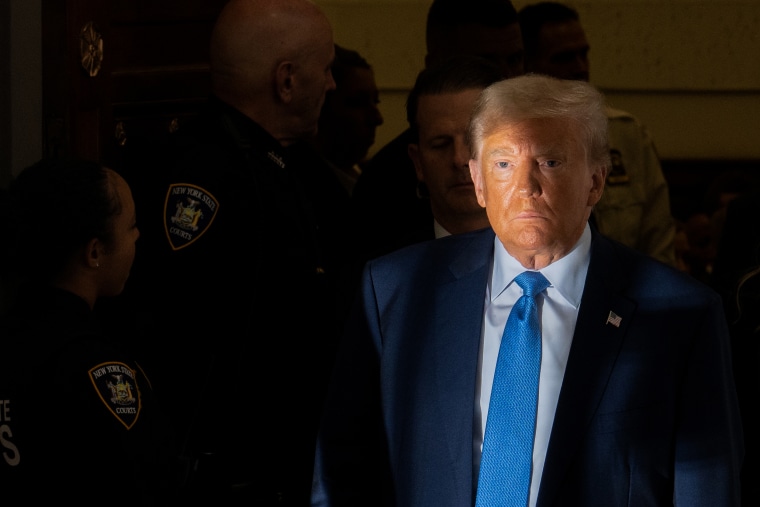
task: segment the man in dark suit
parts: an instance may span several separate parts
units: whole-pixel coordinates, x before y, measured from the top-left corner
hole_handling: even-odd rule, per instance
[[[406,158],[411,165],[411,171],[418,181],[418,189],[424,189],[424,196],[414,197],[414,202],[423,204],[430,209],[422,214],[409,213],[405,218],[399,215],[397,220],[405,226],[393,227],[392,234],[385,234],[374,228],[368,228],[363,244],[367,257],[372,258],[407,245],[452,234],[467,232],[489,226],[485,210],[477,203],[468,167],[469,151],[465,139],[470,113],[477,97],[484,88],[502,78],[500,68],[485,58],[468,55],[459,55],[436,63],[422,70],[418,75],[407,99],[408,141]],[[396,167],[407,169],[405,164]]]
[[[318,442],[312,506],[381,505],[425,507],[513,505],[527,506],[739,506],[739,479],[743,445],[730,359],[730,347],[720,298],[711,289],[670,267],[596,233],[587,223],[593,207],[600,199],[610,162],[603,97],[588,83],[537,76],[524,76],[495,83],[484,91],[477,103],[467,132],[472,153],[470,167],[478,202],[486,208],[491,228],[414,245],[368,262],[338,360]],[[501,365],[512,357],[498,353],[521,335],[504,330],[521,297],[521,277],[543,277],[549,285],[535,295],[540,363],[531,382],[538,381],[525,453],[527,472],[521,499],[513,503],[481,500],[481,491],[491,470],[485,456],[499,458],[526,444],[526,438],[492,441],[491,419],[504,421],[504,406],[493,402],[512,377],[501,375]],[[509,466],[496,475],[498,481],[515,475]],[[510,412],[505,426],[518,427]]]

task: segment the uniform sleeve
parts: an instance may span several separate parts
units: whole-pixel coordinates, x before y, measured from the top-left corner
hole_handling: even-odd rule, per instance
[[[621,111],[610,110],[608,114],[609,120],[609,139],[612,162],[602,198],[595,208],[594,215],[599,229],[603,234],[643,253],[675,267],[675,224],[671,214],[668,184],[664,176],[654,144],[646,128],[631,115]]]
[[[669,188],[664,176],[654,143],[645,127],[638,124],[641,134],[641,144],[643,167],[642,174],[645,178],[647,201],[643,213],[640,239],[642,251],[670,265],[675,267],[675,252],[674,248],[675,230],[675,224],[671,214],[669,195]]]

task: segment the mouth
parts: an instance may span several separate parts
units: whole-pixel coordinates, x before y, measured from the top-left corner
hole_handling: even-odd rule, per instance
[[[533,219],[541,219],[544,217],[539,212],[531,210],[526,210],[517,214],[515,218],[518,219],[528,220]]]

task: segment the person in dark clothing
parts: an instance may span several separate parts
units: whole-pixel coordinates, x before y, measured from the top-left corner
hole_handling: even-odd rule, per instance
[[[414,139],[408,150],[415,167],[418,181],[427,188],[433,217],[424,236],[419,236],[414,242],[477,230],[489,226],[486,213],[477,201],[469,169],[470,150],[466,143],[466,132],[470,114],[477,98],[486,87],[502,78],[498,68],[489,61],[478,57],[463,55],[446,60],[421,71],[407,100],[407,117]]]
[[[375,139],[376,130],[383,122],[383,117],[379,109],[380,100],[373,69],[364,57],[355,50],[336,45],[332,71],[336,84],[336,89],[327,94],[320,116],[318,132],[312,143],[339,179],[350,196],[366,160],[367,154]]]
[[[360,237],[365,258],[372,258],[416,242],[428,236],[433,217],[426,184],[418,182],[413,163],[408,154],[408,145],[418,142],[411,130],[406,129],[375,153],[365,166],[354,188],[353,201],[362,226]],[[484,58],[498,66],[504,78],[514,77],[523,74],[523,46],[517,12],[509,0],[435,0],[430,6],[426,22],[426,47],[425,68],[433,66],[453,57],[466,55]]]
[[[757,221],[760,216],[760,191],[753,189],[735,198],[727,205],[724,225],[718,248],[711,280],[714,289],[722,295],[731,334],[735,382],[745,431],[745,457],[742,469],[742,505],[758,505],[760,501],[760,486],[756,479],[760,470],[760,441],[756,429],[760,423],[757,404],[760,399],[760,381],[757,374],[757,365],[760,358],[760,273],[760,228]]]
[[[156,390],[168,397],[174,426],[181,438],[178,452],[188,467],[180,498],[218,505],[308,505],[317,428],[326,385],[347,307],[343,272],[351,238],[343,229],[349,197],[333,173],[306,141],[317,133],[319,115],[326,93],[336,87],[330,70],[335,53],[330,24],[318,7],[308,0],[230,0],[219,15],[212,33],[210,52],[212,94],[198,120],[179,129],[148,163],[150,179],[137,185],[144,242],[130,289],[131,299],[167,345],[161,350],[152,350],[152,361],[170,365],[155,382]]]
[[[8,228],[5,254],[13,271],[5,277],[14,288],[8,313],[2,318],[0,366],[0,467],[5,503],[33,504],[49,500],[51,494],[64,503],[142,506],[163,505],[172,499],[174,475],[173,438],[145,372],[126,351],[127,347],[105,335],[93,309],[99,299],[120,294],[129,275],[139,234],[136,224],[135,209],[129,186],[121,176],[90,161],[43,160],[21,172],[9,187],[3,223]]]

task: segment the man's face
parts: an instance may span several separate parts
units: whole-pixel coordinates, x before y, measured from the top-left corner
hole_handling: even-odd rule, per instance
[[[465,215],[482,215],[483,211],[477,200],[468,165],[470,153],[465,141],[467,126],[472,108],[482,89],[471,89],[458,92],[419,96],[417,116],[419,131],[418,144],[409,145],[409,154],[415,166],[418,180],[425,183],[429,191],[433,214],[440,223],[455,221],[445,217],[461,217]]]
[[[536,264],[525,267],[540,268],[566,255],[581,236],[592,207],[601,197],[605,173],[603,166],[590,167],[575,123],[569,120],[552,118],[527,120],[516,124],[507,124],[485,134],[475,158],[470,164],[478,202],[485,207],[492,227],[509,253],[525,264],[524,259],[536,259]]]
[[[590,48],[583,30],[579,22],[574,20],[564,21],[564,22],[544,24],[540,32],[540,40],[535,57],[531,60],[526,62],[526,69],[531,72],[539,73],[563,79],[589,81],[589,66],[588,53]]]
[[[320,133],[330,137],[330,141],[335,150],[354,163],[360,162],[364,158],[375,140],[376,129],[383,123],[383,117],[378,107],[379,101],[379,94],[372,69],[360,67],[354,67],[345,70],[345,74],[339,87],[331,93],[324,107],[321,118]]]
[[[451,38],[442,43],[442,47],[434,54],[428,56],[427,65],[454,55],[467,55],[478,56],[489,60],[499,67],[505,79],[524,74],[524,52],[522,38],[519,23],[516,22],[505,27],[490,27],[477,24],[468,24],[461,26]]]

